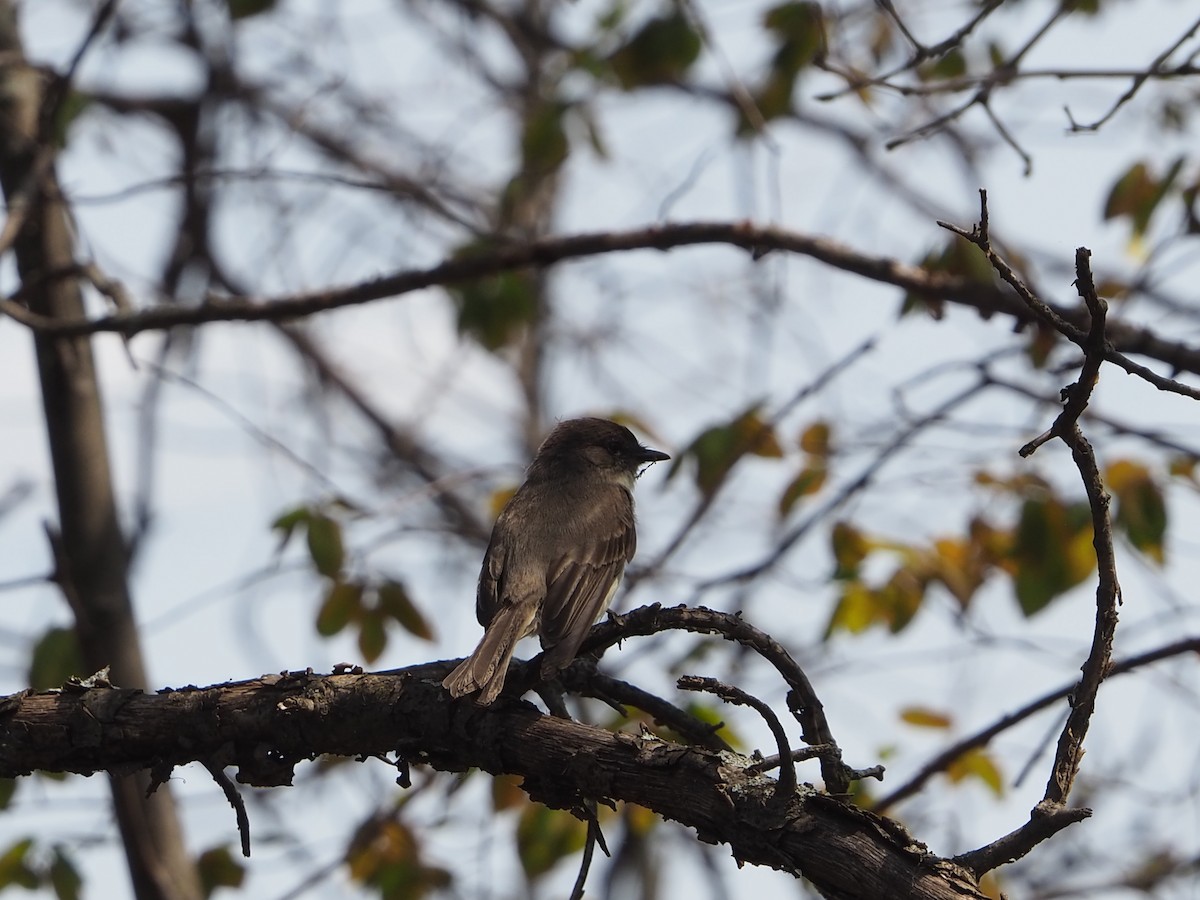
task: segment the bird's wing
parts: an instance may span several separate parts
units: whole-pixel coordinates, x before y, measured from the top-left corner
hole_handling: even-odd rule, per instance
[[[618,523],[601,532],[593,521],[586,523],[572,549],[556,563],[549,574],[540,627],[541,642],[547,653],[546,659],[552,669],[562,668],[573,659],[588,630],[606,609],[618,585],[626,565],[635,554],[636,540],[632,501],[627,492],[621,489],[625,504]]]
[[[497,539],[497,533],[494,531],[485,554],[477,587],[476,612],[478,622],[486,628],[499,610],[501,601],[500,588],[504,567],[504,558]]]

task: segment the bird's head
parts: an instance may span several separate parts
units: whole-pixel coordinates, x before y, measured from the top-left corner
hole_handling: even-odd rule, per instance
[[[627,427],[606,419],[589,417],[566,420],[559,423],[547,437],[537,452],[534,464],[551,459],[558,459],[592,467],[631,489],[640,468],[645,464],[670,459],[668,454],[643,446]]]

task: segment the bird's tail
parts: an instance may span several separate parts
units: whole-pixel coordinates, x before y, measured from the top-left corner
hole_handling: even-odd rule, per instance
[[[517,643],[531,631],[534,610],[522,605],[506,605],[500,609],[486,628],[483,637],[473,653],[458,666],[441,682],[456,699],[481,689],[480,695],[475,702],[479,705],[490,705],[500,693]]]

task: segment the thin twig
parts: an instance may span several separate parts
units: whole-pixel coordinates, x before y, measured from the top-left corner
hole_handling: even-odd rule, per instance
[[[1130,87],[1101,118],[1089,124],[1078,124],[1071,117],[1071,131],[1096,131],[1110,120],[1125,104],[1129,102],[1150,78],[1160,73],[1160,68],[1172,54],[1200,29],[1200,19],[1197,19],[1187,31],[1173,44],[1156,57],[1148,68],[1134,77]]]
[[[971,231],[944,225],[982,249],[992,266],[1036,314],[1073,339],[1085,353],[1078,380],[1062,391],[1064,406],[1051,428],[1021,448],[1020,455],[1026,458],[1055,436],[1067,444],[1086,488],[1092,520],[1093,545],[1097,560],[1096,614],[1091,649],[1083,665],[1081,679],[1070,695],[1071,709],[1058,741],[1054,764],[1043,797],[1031,813],[1030,821],[998,840],[956,859],[978,875],[1022,856],[1062,828],[1091,815],[1090,810],[1065,807],[1082,759],[1084,743],[1099,688],[1109,669],[1121,590],[1117,578],[1108,495],[1104,488],[1094,451],[1077,423],[1089,402],[1109,349],[1105,331],[1107,304],[1097,295],[1090,266],[1091,251],[1083,247],[1076,249],[1076,287],[1092,319],[1086,336],[1069,335],[1051,309],[1031,292],[990,244],[986,191],[981,190],[981,220]]]
[[[244,801],[236,787],[226,774],[221,766],[209,761],[204,761],[204,765],[214,780],[222,789],[228,801],[235,812],[238,830],[241,842],[241,850],[244,857],[249,858],[251,854],[250,833],[249,821]]]
[[[840,751],[825,718],[823,707],[805,673],[781,644],[737,615],[699,607],[677,606],[669,609],[653,604],[621,615],[610,614],[606,620],[593,627],[581,648],[580,654],[598,653],[628,637],[655,634],[674,629],[698,633],[719,634],[756,652],[774,667],[790,688],[787,697],[789,709],[801,726],[803,740],[810,745],[828,745],[828,751],[820,754],[821,771],[827,790],[834,794],[845,793],[849,787],[848,769],[841,761]],[[537,671],[539,659],[535,658],[526,664],[531,675]]]
[[[874,349],[877,340],[872,336],[828,367],[815,378],[797,391],[764,422],[762,428],[742,436],[738,444],[731,453],[731,459],[739,459],[750,450],[754,442],[764,433],[776,427],[801,402],[821,391],[839,375],[847,370],[863,356]],[[663,550],[651,561],[626,578],[627,590],[631,588],[648,573],[659,571],[681,546],[709,510],[725,483],[724,479],[711,490],[702,492],[693,510]]]
[[[931,759],[907,781],[876,801],[871,807],[873,811],[882,813],[915,794],[934,776],[944,771],[957,759],[970,750],[985,746],[998,735],[1069,696],[1078,684],[1076,679],[1031,701],[1017,710],[1002,717],[990,725],[950,745]],[[1129,657],[1113,664],[1108,671],[1108,678],[1128,673],[1164,659],[1188,653],[1200,654],[1200,637],[1190,637],[1141,654]]]
[[[774,794],[776,799],[784,799],[793,796],[797,788],[797,778],[791,750],[784,728],[768,704],[735,686],[724,683],[714,678],[695,676],[681,676],[676,685],[682,690],[712,693],[726,702],[752,708],[765,720],[776,742],[780,763],[780,774]]]
[[[1028,288],[1014,270],[991,246],[988,226],[987,191],[980,188],[980,222],[969,231],[959,226],[939,219],[937,224],[976,245],[985,255],[993,269],[1013,290],[1035,318],[1044,322],[1082,348],[1088,340],[1088,330],[1077,326],[1068,320],[1065,311],[1059,310],[1044,301]],[[1127,372],[1139,376],[1157,388],[1200,400],[1200,390],[1157,374],[1146,367],[1131,361],[1122,353],[1115,349],[1110,339],[1111,335],[1106,334],[1102,354],[1104,360],[1116,364]],[[1140,347],[1137,352],[1146,352],[1146,348]]]
[[[632,706],[651,715],[655,723],[666,727],[691,743],[713,749],[730,751],[732,747],[717,733],[724,727],[723,723],[713,724],[702,720],[664,699],[636,686],[598,671],[594,665],[588,665],[586,660],[578,660],[559,674],[558,679],[572,693],[595,698],[611,705]]]
[[[927,414],[909,424],[886,444],[854,479],[820,505],[814,508],[807,517],[786,533],[763,559],[744,568],[712,578],[699,584],[696,589],[700,593],[722,585],[752,580],[776,565],[787,553],[815,527],[870,484],[881,469],[894,458],[895,454],[923,430],[945,418],[953,409],[974,397],[990,384],[981,378],[978,382],[953,395]]]

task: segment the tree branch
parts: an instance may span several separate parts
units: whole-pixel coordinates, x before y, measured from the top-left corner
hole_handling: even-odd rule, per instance
[[[573,809],[586,800],[634,802],[697,830],[701,841],[727,843],[738,860],[805,876],[827,896],[843,900],[984,898],[964,870],[931,854],[896,823],[803,786],[785,803],[771,802],[778,782],[751,770],[752,760],[737,754],[669,743],[653,736],[617,733],[539,713],[532,705],[503,699],[489,708],[450,700],[438,681],[451,664],[438,662],[388,675],[287,673],[243,682],[149,694],[137,690],[98,688],[76,692],[29,692],[0,699],[0,775],[14,776],[38,769],[86,774],[103,770],[127,771],[207,760],[237,767],[237,781],[263,786],[290,784],[295,764],[321,754],[368,756],[394,751],[413,762],[452,772],[477,767],[492,773],[523,775],[523,787],[533,799],[553,807]]]

